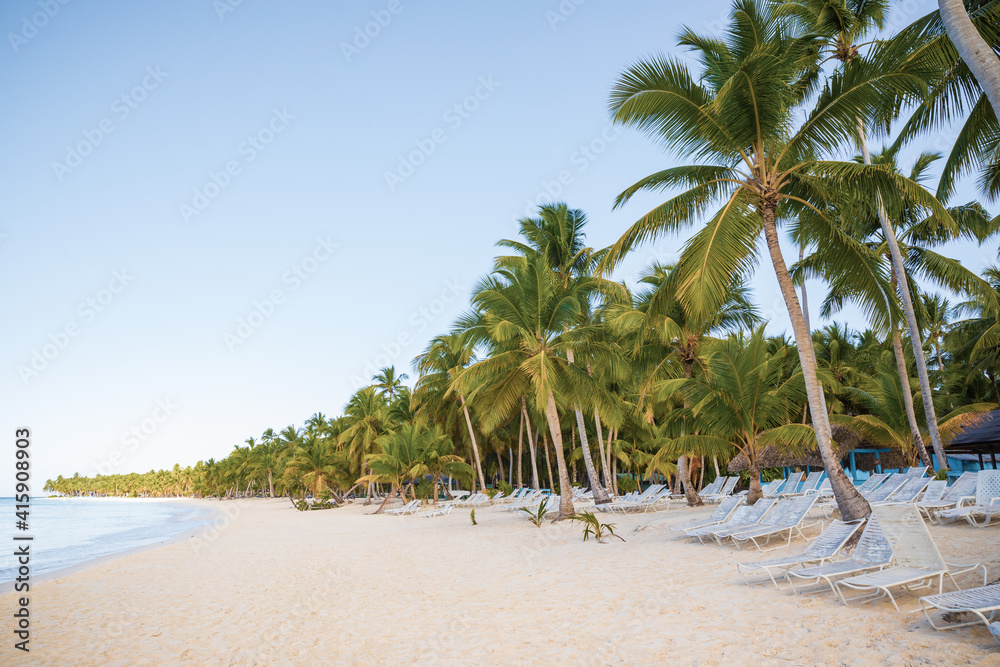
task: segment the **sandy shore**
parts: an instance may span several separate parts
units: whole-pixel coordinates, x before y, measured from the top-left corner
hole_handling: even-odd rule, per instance
[[[668,512],[614,518],[627,543],[582,543],[580,527],[570,522],[536,528],[520,517],[492,508],[477,510],[478,526],[472,527],[466,511],[435,519],[368,515],[374,508],[355,506],[325,512],[297,513],[282,499],[235,502],[195,501],[221,508],[229,515],[204,535],[152,550],[131,554],[31,587],[32,649],[28,656],[12,649],[9,631],[1,652],[3,664],[60,665],[261,665],[418,663],[498,664],[849,665],[997,665],[1000,652],[984,627],[935,632],[920,614],[897,615],[889,602],[845,608],[828,593],[805,597],[769,586],[746,587],[735,573],[735,562],[759,557],[730,547],[681,543],[666,526],[705,516],[711,509],[674,508]],[[931,527],[936,540],[948,560],[985,562],[993,580],[1000,574],[1000,527],[975,530],[966,525]],[[0,595],[8,626],[16,595]],[[903,596],[904,612],[916,608],[916,596]],[[794,553],[805,545],[800,539],[787,549]]]

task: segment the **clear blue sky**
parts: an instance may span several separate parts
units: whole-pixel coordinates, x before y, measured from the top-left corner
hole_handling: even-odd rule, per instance
[[[36,487],[57,474],[143,471],[220,456],[266,428],[298,424],[317,410],[335,415],[371,368],[392,363],[401,369],[466,306],[470,285],[490,267],[497,239],[513,236],[530,203],[560,198],[590,214],[589,244],[606,246],[658,199],[642,196],[622,211],[610,211],[616,193],[671,160],[639,134],[611,130],[606,109],[608,90],[627,63],[655,51],[671,52],[681,23],[701,31],[718,29],[729,4],[638,1],[374,2],[175,0],[164,2],[9,0],[0,6],[0,75],[5,93],[0,170],[3,391],[3,452],[12,452],[15,426],[32,427]],[[776,333],[788,327],[776,286],[765,265],[754,280],[756,297]],[[620,272],[627,279],[653,260],[674,260],[680,240],[667,239],[636,253]],[[995,260],[992,247],[956,249],[973,269]],[[0,495],[11,494],[13,455],[0,465]],[[822,285],[810,285],[814,305],[822,298]]]

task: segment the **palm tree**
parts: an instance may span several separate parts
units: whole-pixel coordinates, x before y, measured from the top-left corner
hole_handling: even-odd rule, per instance
[[[716,203],[719,207],[706,225],[688,241],[675,268],[682,277],[677,294],[687,310],[697,318],[716,312],[734,278],[746,274],[754,266],[758,239],[762,232],[792,325],[804,375],[811,414],[820,451],[843,517],[850,519],[865,517],[871,510],[842,470],[833,448],[829,422],[816,371],[816,363],[798,296],[780,249],[776,223],[804,210],[815,210],[828,228],[830,246],[840,248],[845,264],[858,257],[834,222],[821,213],[831,199],[854,190],[887,199],[912,201],[950,222],[949,213],[917,184],[882,167],[818,160],[813,156],[834,150],[857,136],[857,118],[869,123],[879,117],[883,98],[917,96],[924,88],[919,78],[900,71],[908,55],[899,45],[877,45],[877,58],[851,60],[831,78],[800,126],[794,122],[804,108],[815,76],[817,44],[813,38],[793,36],[782,15],[773,6],[738,0],[732,9],[732,25],[723,39],[703,38],[685,29],[680,43],[695,50],[704,70],[695,78],[684,63],[663,57],[649,58],[630,67],[617,82],[611,95],[611,108],[617,123],[638,127],[664,145],[715,163],[669,168],[642,179],[617,197],[618,208],[640,191],[688,188],[643,216],[609,249],[609,267],[639,243],[695,222]]]
[[[585,371],[569,361],[568,350],[582,343],[581,331],[569,329],[580,320],[580,301],[566,293],[543,258],[535,257],[497,271],[481,281],[474,291],[473,304],[476,312],[460,321],[460,326],[493,348],[489,356],[461,371],[455,378],[454,389],[459,392],[489,387],[490,420],[503,421],[520,407],[522,396],[528,396],[534,409],[545,416],[555,451],[561,496],[559,519],[565,519],[574,514],[571,485],[566,460],[559,414],[560,403],[574,405],[582,401],[610,408],[601,394],[590,392],[597,385]]]
[[[896,370],[883,363],[878,374],[865,384],[865,388],[851,388],[851,393],[864,405],[865,413],[854,415],[834,415],[831,419],[834,423],[843,424],[856,432],[874,446],[901,451],[909,460],[910,465],[916,465],[917,452],[909,435],[909,426],[905,418],[902,401],[903,391]],[[997,405],[990,403],[981,403],[962,406],[943,417],[938,427],[947,442],[979,418],[977,414],[994,409]]]
[[[987,42],[973,23],[962,0],[939,0],[940,16],[950,38],[962,59],[972,72],[992,105],[995,115],[1000,119],[1000,62],[994,50],[994,46]],[[973,2],[972,4],[987,4]]]
[[[375,513],[380,514],[396,492],[405,503],[405,486],[413,480],[424,473],[423,457],[426,446],[427,428],[418,423],[402,424],[398,430],[380,436],[378,442],[380,451],[367,456],[366,465],[372,472],[358,479],[358,483],[373,482],[391,485],[392,492],[387,495]]]
[[[791,423],[795,413],[800,414],[805,395],[801,369],[790,376],[785,376],[785,357],[792,352],[785,346],[771,354],[762,328],[758,328],[748,339],[733,337],[708,344],[706,369],[702,376],[667,380],[658,384],[657,391],[666,396],[682,390],[686,400],[689,429],[697,428],[696,434],[684,434],[665,442],[649,464],[654,467],[663,457],[685,451],[696,451],[708,456],[728,457],[734,448],[746,456],[749,464],[750,486],[747,502],[753,503],[762,496],[759,475],[761,469],[760,456],[767,445],[782,445],[793,448],[815,442],[814,432],[806,425]]]
[[[711,333],[732,332],[760,324],[760,318],[756,308],[749,300],[748,290],[742,284],[734,283],[730,285],[723,304],[706,319],[693,318],[684,308],[677,295],[679,280],[673,265],[652,265],[638,281],[648,288],[637,295],[634,308],[614,307],[608,310],[612,314],[615,331],[620,334],[630,330],[638,334],[633,351],[645,361],[642,365],[643,382],[639,399],[639,407],[655,382],[667,378],[672,374],[671,365],[679,366],[684,377],[691,378],[700,359],[701,347]],[[682,453],[677,462],[677,470],[688,504],[694,506],[703,504],[691,477],[691,469],[687,463],[687,453]]]
[[[414,363],[421,376],[416,388],[425,396],[425,405],[424,412],[447,410],[450,405],[449,398],[454,379],[473,359],[475,343],[470,337],[457,334],[439,336],[433,339],[424,353],[417,357]],[[467,428],[479,481],[481,488],[485,489],[486,485],[479,449],[465,393],[460,391],[457,395]]]
[[[381,370],[371,379],[375,382],[374,386],[386,395],[387,399],[391,402],[395,394],[403,387],[402,382],[409,378],[406,373],[397,374],[394,366],[390,366]]]
[[[311,434],[304,437],[296,449],[294,457],[289,461],[286,467],[286,475],[291,475],[298,478],[306,488],[310,490],[317,499],[324,490],[331,487],[344,479],[344,473],[343,460],[339,459],[328,441],[316,435]]]
[[[519,221],[521,235],[526,241],[501,240],[498,245],[516,250],[520,255],[496,258],[496,268],[512,267],[527,258],[541,260],[554,271],[564,290],[574,293],[581,302],[581,324],[586,325],[591,318],[590,300],[597,293],[619,287],[594,276],[594,271],[604,253],[596,253],[585,245],[584,229],[588,219],[582,210],[569,208],[565,203],[541,205],[537,218],[524,218]],[[574,410],[581,439],[582,456],[596,504],[610,502],[608,492],[601,483],[594,465],[581,405],[576,404]],[[601,430],[600,412],[595,408],[595,424],[598,434]],[[570,363],[575,363],[575,354],[572,348],[567,351]],[[591,360],[584,359],[588,372],[592,374]]]

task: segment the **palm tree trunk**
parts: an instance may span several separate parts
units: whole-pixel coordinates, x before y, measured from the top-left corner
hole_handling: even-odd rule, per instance
[[[577,425],[580,433],[581,446],[583,451],[584,463],[590,483],[595,504],[601,504],[610,502],[610,497],[601,482],[593,463],[588,440],[583,414],[579,408],[575,409]]]
[[[562,437],[558,414],[553,394],[549,392],[546,409],[546,416],[552,438],[555,451],[560,484],[560,507],[559,520],[566,519],[576,513],[572,502],[573,492],[570,482],[563,447]]]
[[[548,486],[551,491],[555,488],[554,480],[552,472],[547,436],[544,432],[542,435],[542,442],[545,455],[546,464],[548,479]]]
[[[929,454],[924,445],[922,436],[917,422],[905,359],[899,330],[894,326],[892,330],[892,342],[901,384],[903,401],[915,450],[924,466],[932,466]]]
[[[599,454],[602,465],[602,473],[604,486],[606,490],[610,490],[612,486],[611,483],[609,466],[605,448],[601,422],[598,410],[595,407],[594,417],[599,446]]]
[[[461,402],[471,441],[475,460],[476,467],[481,487],[485,490],[486,486],[481,463],[480,456],[471,420],[464,396],[460,395]]]
[[[677,470],[677,474],[683,489],[688,506],[702,506],[704,503],[700,496],[691,484],[689,459],[688,456],[682,456],[678,458]],[[693,368],[694,358],[686,354],[683,360],[683,365],[685,378],[690,380],[693,376]],[[685,395],[684,404],[685,408],[691,408],[690,403]]]
[[[775,221],[775,205],[766,205],[762,211],[763,228],[773,268],[783,296],[792,326],[805,382],[808,400],[819,451],[831,483],[831,487],[844,521],[866,518],[871,512],[871,508],[846,475],[833,447],[831,431],[821,387],[818,380],[815,353],[794,286],[781,252]]]
[[[750,482],[746,503],[749,505],[756,503],[758,499],[763,497],[762,489],[760,481],[760,467],[759,462],[755,456],[753,460],[748,460],[749,484]]]
[[[947,462],[940,436],[933,401],[933,397],[926,366],[921,338],[901,253],[895,234],[879,195],[878,200],[878,216],[883,233],[891,254],[891,261],[898,283],[897,291],[902,301],[914,353],[928,430],[939,468],[947,468]],[[871,160],[867,145],[865,127],[859,116],[857,123],[864,163],[870,166]]]
[[[532,438],[531,423],[527,413],[525,396],[521,396],[522,412],[522,416],[525,422],[529,444],[530,456],[532,471],[532,477],[533,487],[536,491],[540,489],[539,478],[537,467],[537,450],[536,446],[538,434],[536,429],[534,438]]]
[[[517,488],[522,488],[523,486],[522,470],[523,454],[524,417],[523,411],[520,418],[518,446],[517,471]]]
[[[502,456],[500,452],[496,452],[498,461],[499,471],[499,479],[502,481],[505,477],[504,469],[502,463]]]
[[[1000,60],[973,24],[962,0],[939,0],[940,16],[948,35],[962,59],[973,73],[991,104],[996,115],[1000,120]]]
[[[272,470],[268,468],[268,480],[270,496],[273,500],[274,496],[274,487],[273,483]]]

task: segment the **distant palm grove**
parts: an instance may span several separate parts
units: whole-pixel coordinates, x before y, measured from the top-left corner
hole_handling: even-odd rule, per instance
[[[616,125],[641,132],[667,152],[673,164],[654,174],[637,174],[612,205],[622,207],[639,193],[660,193],[662,202],[642,216],[609,248],[593,250],[586,242],[587,215],[563,203],[546,204],[520,223],[519,237],[499,241],[495,264],[473,289],[468,310],[412,361],[413,387],[395,367],[386,368],[352,396],[338,417],[316,413],[301,427],[292,425],[249,438],[224,458],[158,472],[50,479],[45,489],[68,494],[220,497],[311,495],[338,504],[345,496],[446,498],[450,487],[534,486],[560,491],[560,517],[574,513],[572,485],[588,486],[599,504],[647,479],[666,479],[698,505],[697,490],[738,454],[746,458],[745,484],[753,501],[759,495],[762,451],[812,452],[821,459],[844,519],[865,517],[871,510],[845,473],[833,433],[849,432],[878,448],[894,450],[909,463],[944,468],[949,441],[1000,401],[1000,267],[993,265],[980,274],[943,253],[942,245],[959,239],[995,247],[999,220],[987,211],[1000,194],[1000,101],[960,55],[967,52],[966,36],[933,12],[894,34],[885,34],[889,2],[852,0],[736,1],[724,32],[711,36],[683,28],[677,42],[691,57],[648,56],[627,67],[613,84],[608,105]],[[609,277],[621,260],[643,244],[680,231],[687,236],[673,264],[649,266],[632,286]],[[769,336],[746,282],[758,270],[774,271],[792,327],[791,336]],[[995,53],[1000,42],[1000,0],[966,2],[973,24]],[[822,279],[829,288],[818,309],[827,323],[810,327],[804,279]],[[865,314],[868,328],[857,332],[831,320],[849,303]],[[925,138],[955,129],[957,139],[944,155],[919,150]],[[962,179],[973,180],[982,201],[954,201]]]

